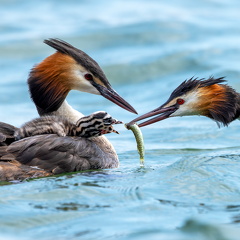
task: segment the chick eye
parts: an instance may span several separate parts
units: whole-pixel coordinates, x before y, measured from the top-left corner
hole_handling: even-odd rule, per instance
[[[177,104],[181,105],[185,103],[184,99],[179,98],[178,100],[177,98]]]
[[[85,79],[88,80],[93,80],[93,76],[90,74],[88,73],[84,75]]]

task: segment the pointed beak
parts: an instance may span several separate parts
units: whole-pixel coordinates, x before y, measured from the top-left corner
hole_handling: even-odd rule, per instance
[[[154,116],[156,116],[157,117],[155,117],[137,125],[140,127],[146,126],[156,122],[161,121],[169,117],[173,113],[178,109],[176,108],[178,107],[174,106],[163,108],[162,106],[158,108],[157,108],[154,110],[140,116],[134,119],[126,125],[131,125],[138,121]],[[155,115],[160,115],[158,116]]]
[[[95,86],[102,96],[111,101],[117,105],[130,112],[137,114],[137,111],[126,101],[115,91],[111,88],[107,88],[101,85],[97,84],[95,84]]]

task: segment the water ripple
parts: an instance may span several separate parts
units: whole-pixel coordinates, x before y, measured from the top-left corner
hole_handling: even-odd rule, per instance
[[[168,240],[239,239],[240,206],[240,178],[239,122],[235,121],[227,128],[218,129],[214,122],[202,117],[170,118],[142,129],[145,140],[146,153],[145,168],[140,168],[136,145],[131,132],[119,126],[121,134],[107,136],[118,152],[121,168],[76,173],[32,180],[14,184],[1,183],[0,204],[0,239],[42,239],[47,240],[82,239],[161,239]],[[44,38],[59,37],[86,51],[100,64],[114,88],[142,114],[163,104],[172,92],[182,81],[191,77],[225,76],[229,84],[239,91],[240,87],[239,55],[240,51],[239,10],[240,2],[236,0],[222,1],[209,0],[196,3],[190,0],[165,2],[155,0],[111,1],[59,0],[35,2],[28,1],[2,0],[0,9],[1,19],[0,60],[1,70],[0,93],[0,120],[19,125],[38,115],[28,95],[26,81],[29,69],[54,51],[42,42]],[[126,122],[133,118],[132,114],[122,110],[100,96],[91,96],[72,91],[67,100],[77,109],[85,114],[100,110],[105,110],[115,117]]]

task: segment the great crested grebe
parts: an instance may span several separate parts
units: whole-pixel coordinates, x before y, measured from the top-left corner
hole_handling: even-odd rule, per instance
[[[205,116],[217,122],[218,126],[222,125],[227,126],[231,122],[240,117],[240,94],[235,91],[234,89],[227,85],[221,83],[225,82],[224,78],[215,78],[211,77],[208,79],[202,79],[192,78],[181,83],[172,93],[169,98],[164,104],[157,108],[132,120],[129,124],[148,118],[155,116],[155,117],[139,124],[138,126],[141,127],[163,120],[170,117],[182,116],[199,115]]]
[[[61,137],[55,134],[48,134],[33,136],[16,141],[14,135],[19,129],[9,124],[0,122],[0,180],[20,180],[31,177],[45,176],[60,173],[91,169],[98,169],[118,167],[119,163],[118,157],[111,143],[103,136],[90,138],[72,137],[67,136]],[[40,116],[51,115],[60,116],[75,124],[84,115],[72,108],[65,99],[71,89],[101,95],[123,108],[133,113],[137,113],[135,109],[114,91],[111,86],[102,70],[96,62],[84,52],[61,40],[57,39],[44,40],[44,42],[58,51],[45,59],[33,68],[29,74],[28,83],[30,94]]]

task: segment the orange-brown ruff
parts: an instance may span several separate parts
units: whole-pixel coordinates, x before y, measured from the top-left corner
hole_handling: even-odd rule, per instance
[[[197,89],[198,94],[200,99],[199,102],[197,102],[195,107],[198,109],[202,116],[203,115],[208,115],[209,110],[212,111],[217,111],[215,110],[223,104],[220,103],[223,103],[227,101],[227,97],[225,93],[225,87],[224,87],[221,85],[213,84],[215,85],[205,86],[207,87]]]
[[[18,140],[14,139],[14,133],[19,129],[9,124],[0,122],[0,180],[20,180],[31,177],[47,176],[49,175],[91,169],[115,168],[119,165],[118,157],[112,145],[104,136],[88,138],[67,136],[62,137],[55,134],[49,134],[33,136]],[[84,115],[71,107],[66,101],[66,97],[70,90],[76,90],[101,95],[121,107],[131,112],[136,113],[135,109],[127,102],[112,88],[100,66],[89,56],[84,52],[61,40],[57,39],[50,39],[43,41],[47,44],[57,50],[57,52],[48,57],[32,69],[29,75],[28,84],[31,97],[37,109],[40,116],[50,115],[63,117],[74,124]]]
[[[48,57],[40,64],[33,69],[30,74],[34,79],[34,84],[38,87],[37,94],[32,94],[33,101],[36,101],[37,105],[44,109],[51,112],[54,105],[57,110],[57,106],[62,104],[63,99],[65,99],[70,90],[73,89],[71,78],[73,78],[71,72],[72,66],[77,64],[75,60],[69,56],[61,53],[57,52],[52,55]],[[40,94],[44,95],[44,99],[39,96]],[[29,82],[33,79],[30,77]]]
[[[196,106],[197,109],[199,109],[199,114],[213,119],[225,125],[239,117],[238,109],[235,107],[239,104],[237,104],[237,100],[238,96],[234,90],[225,85],[216,84],[202,88],[199,88],[198,93],[199,91],[199,98],[201,99],[197,105]]]

